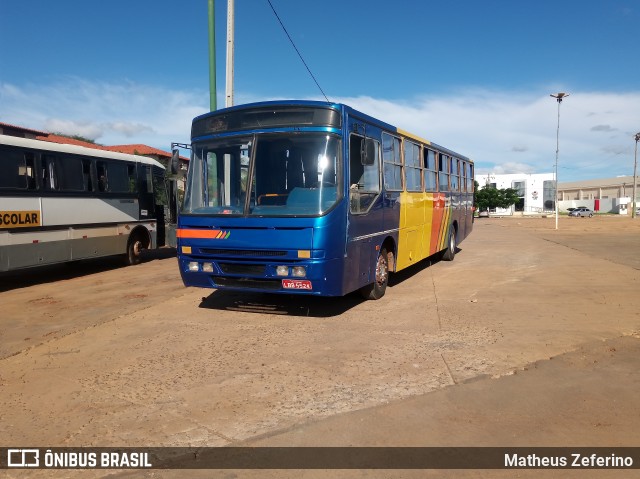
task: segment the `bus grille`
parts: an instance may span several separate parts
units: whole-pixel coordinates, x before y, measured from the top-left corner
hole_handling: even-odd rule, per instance
[[[215,276],[212,278],[216,285],[221,287],[253,289],[272,290],[281,290],[281,280],[269,279],[234,278]]]
[[[278,257],[287,255],[287,251],[260,250],[238,250],[222,249],[200,248],[201,253],[214,255],[235,256],[249,256],[253,257],[272,256],[270,257],[278,256]]]
[[[224,263],[219,263],[218,265],[221,270],[226,274],[242,275],[246,275],[263,276],[265,272],[265,266],[258,264],[246,264]]]

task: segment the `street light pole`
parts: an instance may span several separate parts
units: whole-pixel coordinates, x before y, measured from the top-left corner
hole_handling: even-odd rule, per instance
[[[560,92],[556,94],[552,94],[549,96],[556,98],[558,104],[557,127],[557,142],[555,162],[555,196],[554,200],[555,208],[555,229],[558,230],[558,214],[559,216],[558,207],[558,165],[559,143],[560,114],[560,105],[563,99],[569,95],[568,93]]]
[[[635,146],[634,159],[633,188],[632,211],[632,218],[636,218],[636,194],[637,172],[637,157],[638,143],[640,140],[640,132],[635,134]]]

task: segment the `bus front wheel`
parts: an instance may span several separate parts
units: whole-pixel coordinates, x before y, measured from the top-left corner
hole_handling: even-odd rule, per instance
[[[361,288],[360,292],[365,299],[377,300],[384,296],[388,282],[389,272],[389,262],[387,250],[382,248],[377,258],[374,282]]]

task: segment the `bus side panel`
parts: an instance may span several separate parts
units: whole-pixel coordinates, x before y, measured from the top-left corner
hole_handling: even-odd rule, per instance
[[[400,217],[400,227],[398,245],[397,265],[396,270],[398,271],[418,262],[424,257],[423,253],[422,240],[425,228],[425,221],[426,199],[423,193],[415,192],[410,193],[405,192],[400,195],[401,214]]]
[[[81,208],[77,198],[64,197],[60,198],[54,197],[42,197],[42,226],[68,225],[70,217],[69,212],[73,211],[72,219],[74,225],[104,223],[114,223],[139,220],[139,207],[137,198],[106,198],[102,199],[94,198],[83,198]]]
[[[435,198],[434,202],[433,217],[431,231],[430,254],[434,254],[445,249],[450,226],[451,224],[451,199],[444,193],[433,194]]]
[[[421,247],[422,255],[421,259],[424,259],[428,257],[432,254],[432,242],[431,240],[434,227],[434,210],[436,202],[434,193],[426,192],[424,194],[425,200],[425,215],[424,220],[425,224],[423,232]]]
[[[464,234],[459,238],[459,242],[461,242],[471,233],[473,226],[473,193],[467,193],[463,195],[464,201]]]
[[[128,234],[127,226],[113,226],[94,228],[66,228],[57,230],[45,231],[32,230],[23,232],[0,232],[0,271],[5,271],[83,259],[87,259],[126,253]],[[151,232],[152,242],[155,243],[155,235]],[[151,225],[145,225],[148,229]]]
[[[66,230],[46,232],[46,241],[42,241],[45,234],[35,232],[31,233],[27,232],[23,233],[5,233],[0,248],[2,251],[2,259],[3,271],[61,262],[70,261],[71,254],[70,245],[68,241],[68,233]]]
[[[377,256],[376,246],[381,243],[374,236],[383,229],[383,200],[381,194],[368,212],[361,214],[349,214],[348,235],[346,249],[347,254],[343,286],[345,293],[357,290],[373,281],[373,272],[372,268],[375,263]]]
[[[400,198],[401,192],[397,191],[385,191],[383,194],[383,224],[382,231],[386,231],[396,240],[395,249],[393,253],[397,259],[398,254],[398,241],[399,243],[398,232],[400,227],[401,209],[401,203]],[[396,268],[392,271],[398,271],[396,262]],[[375,271],[375,262],[373,267]]]
[[[458,227],[456,240],[458,245],[471,233],[473,217],[472,202],[472,195],[465,193],[457,193],[452,213],[452,219],[451,223],[456,222]]]

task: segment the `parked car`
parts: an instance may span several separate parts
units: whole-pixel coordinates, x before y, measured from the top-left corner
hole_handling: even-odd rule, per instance
[[[587,207],[581,206],[576,208],[569,212],[569,216],[582,217],[592,217],[594,212]]]

